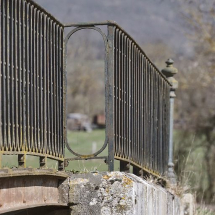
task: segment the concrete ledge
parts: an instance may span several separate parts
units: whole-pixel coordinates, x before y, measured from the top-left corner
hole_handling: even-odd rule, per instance
[[[44,169],[35,170],[29,169],[18,169],[12,170],[4,169],[0,171],[0,213],[10,212],[14,211],[32,208],[32,213],[41,210],[45,206],[44,211],[54,210],[54,208],[63,209],[67,215],[67,208],[71,215],[122,215],[181,215],[191,207],[193,203],[187,197],[182,201],[179,197],[173,194],[166,189],[149,181],[144,180],[130,173],[116,172],[73,174],[66,172],[60,172]],[[192,207],[189,211],[193,211]]]
[[[69,203],[71,210],[71,215],[80,215],[84,214],[93,215],[111,215],[109,214],[118,215],[158,215],[181,215],[181,200],[160,186],[152,184],[132,174],[119,172],[112,172],[110,173],[97,173],[79,174],[71,175],[69,179]]]

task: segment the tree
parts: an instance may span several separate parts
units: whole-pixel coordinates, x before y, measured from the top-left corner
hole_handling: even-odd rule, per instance
[[[215,56],[215,31],[214,27],[215,23],[215,3],[202,1],[183,1],[183,17],[184,17],[188,28],[187,35],[194,48],[194,54],[191,59],[182,58],[181,68],[179,65],[179,70],[181,74],[179,82],[180,84],[180,89],[177,93],[177,117],[184,119],[186,123],[186,129],[194,132],[196,136],[196,140],[192,143],[183,144],[183,148],[177,149],[183,154],[188,156],[189,152],[188,148],[193,147],[192,151],[198,151],[200,147],[203,154],[202,158],[202,165],[199,171],[204,171],[200,178],[196,187],[197,195],[203,194],[203,199],[208,203],[215,202],[215,170],[214,166],[215,160]],[[179,160],[176,164],[176,169],[180,168],[176,171],[181,172],[183,168]],[[196,175],[194,174],[191,180],[195,180]]]
[[[102,47],[95,48],[97,44],[93,44],[88,38],[90,37],[76,37],[74,42],[68,46],[67,67],[67,105],[68,113],[74,113],[76,112],[86,114],[90,117],[96,114],[104,113],[105,102],[104,81],[104,60],[101,58],[104,56],[99,54]]]

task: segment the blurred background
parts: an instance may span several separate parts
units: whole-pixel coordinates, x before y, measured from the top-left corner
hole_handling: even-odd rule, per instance
[[[63,23],[71,23],[114,20],[134,38],[159,69],[164,69],[167,58],[172,58],[179,72],[175,77],[179,83],[179,88],[176,92],[174,145],[175,157],[175,170],[179,180],[185,191],[195,193],[198,203],[204,203],[212,207],[215,203],[215,1],[199,0],[191,1],[183,0],[95,0],[34,0]],[[105,131],[104,107],[105,103],[104,92],[104,46],[101,35],[92,30],[84,30],[73,35],[69,42],[68,57],[68,108],[68,140],[70,146],[79,153],[85,154],[94,152],[99,149],[104,142]],[[81,162],[71,163],[69,168],[79,172],[84,169],[105,170],[105,164],[93,161],[89,164]],[[67,156],[72,156],[67,151]]]

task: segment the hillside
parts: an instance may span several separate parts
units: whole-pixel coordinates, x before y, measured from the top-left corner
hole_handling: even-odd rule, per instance
[[[144,44],[150,42],[161,41],[166,44],[169,44],[174,49],[181,52],[188,52],[190,51],[185,37],[184,36],[183,31],[179,30],[183,24],[183,20],[178,9],[179,7],[177,1],[165,0],[115,0],[104,1],[100,0],[34,0],[39,4],[56,17],[63,23],[70,23],[98,21],[113,20],[123,27],[139,44]]]

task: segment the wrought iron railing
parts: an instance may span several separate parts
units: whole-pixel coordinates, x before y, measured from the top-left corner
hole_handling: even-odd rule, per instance
[[[64,112],[63,98],[64,96],[63,85],[64,81],[63,68],[63,26],[53,17],[33,2],[29,0],[1,0],[1,57],[0,108],[1,117],[0,144],[0,154],[19,154],[19,166],[25,166],[25,155],[29,154],[41,156],[41,166],[45,165],[45,158],[49,157],[63,162],[64,154],[64,124],[63,126]]]
[[[157,68],[153,64],[148,58],[142,50],[130,36],[124,31],[117,26],[114,29],[114,102],[114,155],[116,159],[127,161],[138,167],[151,172],[159,174],[163,174],[167,169],[169,129],[169,100],[170,84]]]
[[[112,22],[104,23],[92,23],[70,24],[64,27],[75,27],[68,35],[65,40],[66,45],[70,37],[76,32],[83,29],[92,29],[98,31],[103,37],[106,50],[105,64],[106,114],[106,140],[101,150],[92,155],[81,155],[76,153],[68,146],[69,150],[78,157],[66,160],[83,159],[95,159],[100,152],[108,145],[108,156],[99,158],[106,158],[110,170],[114,170],[114,158],[121,161],[121,170],[125,170],[125,165],[132,164],[137,175],[140,170],[157,175],[163,175],[167,169],[168,152],[169,130],[169,102],[170,84],[164,76],[149,59],[133,38],[116,24]],[[106,25],[109,33],[105,35],[98,26]]]
[[[114,22],[73,24],[63,25],[32,1],[28,0],[1,0],[1,20],[0,24],[1,34],[1,48],[0,111],[1,115],[0,144],[0,154],[19,154],[19,165],[25,168],[25,155],[30,154],[40,156],[40,166],[45,167],[47,157],[59,160],[59,168],[63,170],[63,160],[65,164],[71,160],[84,159],[105,159],[108,164],[110,171],[114,170],[114,159],[120,160],[120,170],[127,171],[131,163],[135,174],[140,175],[144,172],[151,173],[155,175],[163,175],[167,169],[169,144],[169,95],[171,85],[163,75],[149,59],[137,43],[133,40],[131,36],[127,33]],[[92,29],[98,31],[103,37],[105,48],[105,94],[106,136],[103,146],[96,153],[88,155],[82,155],[75,152],[66,142],[66,51],[68,39],[76,32],[83,29]],[[64,158],[65,143],[70,152],[74,154],[75,158]],[[98,155],[108,146],[108,153],[105,157]],[[107,35],[100,28],[101,24],[107,26]],[[64,37],[64,28],[72,28],[68,34]]]

